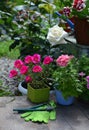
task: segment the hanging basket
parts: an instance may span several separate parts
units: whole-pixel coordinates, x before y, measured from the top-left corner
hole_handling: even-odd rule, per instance
[[[74,21],[75,27],[75,36],[77,43],[78,44],[82,45],[89,46],[89,21],[88,23],[87,19],[83,19],[75,18],[75,23]]]

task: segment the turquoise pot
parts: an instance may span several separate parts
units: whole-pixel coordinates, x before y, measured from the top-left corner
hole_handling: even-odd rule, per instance
[[[58,104],[63,105],[69,105],[73,104],[75,98],[73,97],[69,97],[66,99],[64,98],[61,91],[57,90],[55,90],[56,100]]]

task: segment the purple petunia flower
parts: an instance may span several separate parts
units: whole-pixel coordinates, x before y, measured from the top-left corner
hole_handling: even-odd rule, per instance
[[[89,76],[86,76],[86,80],[89,84]]]
[[[80,72],[79,75],[80,76],[82,77],[86,75],[85,74],[84,72]]]
[[[87,85],[87,89],[89,89],[89,82]]]

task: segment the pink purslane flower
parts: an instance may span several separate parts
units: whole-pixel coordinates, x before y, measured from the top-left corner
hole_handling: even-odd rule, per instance
[[[73,57],[74,56],[62,55],[58,57],[56,61],[57,65],[60,66],[64,67],[68,65],[69,62]]]
[[[40,62],[41,58],[42,57],[38,54],[34,54],[33,57],[33,63],[36,64]]]
[[[20,69],[24,63],[23,64],[22,60],[19,59],[14,62],[14,67]]]
[[[18,75],[18,72],[15,70],[11,70],[9,74],[9,77],[12,78]]]
[[[24,65],[23,65],[20,70],[21,75],[22,74],[26,74],[28,71],[29,67]]]
[[[74,0],[73,5],[73,9],[74,7],[77,11],[81,11],[86,7],[85,0]]]
[[[52,61],[53,63],[53,58],[49,56],[46,56],[44,59],[43,64],[46,65],[51,63]]]
[[[26,55],[24,62],[27,64],[32,63],[33,59],[34,58],[30,55],[28,55],[27,57]]]
[[[39,65],[37,65],[33,67],[32,71],[36,73],[38,72],[42,72],[42,67]]]
[[[32,78],[29,74],[28,76],[26,76],[25,80],[28,84],[28,82],[32,82]]]

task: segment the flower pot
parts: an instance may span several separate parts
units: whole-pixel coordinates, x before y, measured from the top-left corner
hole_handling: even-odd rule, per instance
[[[69,97],[66,99],[64,98],[61,91],[57,90],[55,90],[56,100],[58,104],[63,105],[69,105],[73,104],[74,100],[74,97]]]
[[[23,82],[20,82],[18,86],[18,90],[23,94],[21,95],[27,95],[27,90],[24,86]]]
[[[75,27],[75,36],[78,44],[83,45],[88,45],[89,47],[89,21],[88,23],[87,19],[83,19],[75,18],[75,23],[74,21]]]
[[[49,99],[50,92],[50,88],[49,87],[45,88],[36,89],[32,88],[29,84],[28,87],[27,96],[30,101],[34,103],[38,103],[47,102]]]

